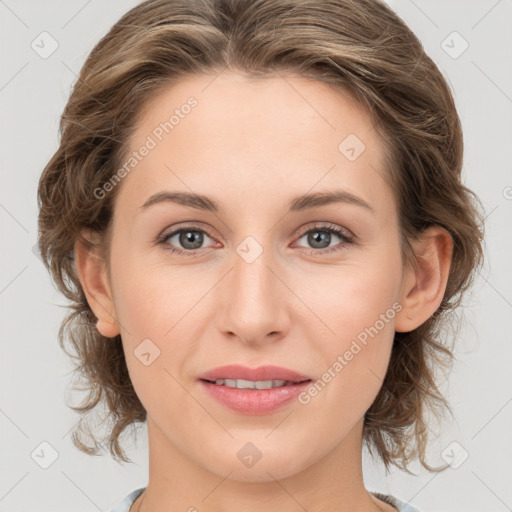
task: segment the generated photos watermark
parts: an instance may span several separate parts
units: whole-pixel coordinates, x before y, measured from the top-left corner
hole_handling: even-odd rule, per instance
[[[328,383],[348,365],[350,361],[366,347],[370,337],[372,340],[389,322],[395,318],[396,314],[403,309],[400,303],[396,302],[382,314],[381,314],[371,327],[367,327],[358,334],[356,338],[352,340],[350,347],[343,354],[338,356],[335,362],[322,374],[321,378],[310,385],[306,390],[299,394],[298,401],[304,405],[310,403],[311,399],[324,389]]]
[[[175,109],[173,114],[168,119],[158,124],[146,138],[145,142],[138,149],[133,151],[122,167],[117,170],[112,177],[108,180],[100,187],[95,188],[93,194],[95,198],[99,200],[104,198],[106,194],[112,191],[118,183],[130,173],[164,138],[168,134],[198,105],[197,99],[193,96],[188,98],[187,102]]]

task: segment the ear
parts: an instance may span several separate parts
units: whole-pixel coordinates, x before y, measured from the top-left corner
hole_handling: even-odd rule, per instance
[[[117,336],[120,332],[115,310],[109,281],[106,269],[106,263],[100,254],[100,250],[99,240],[95,233],[89,230],[82,231],[83,237],[91,243],[91,246],[86,246],[79,238],[75,244],[75,264],[80,281],[88,302],[97,319],[96,326],[98,331],[104,336],[109,338]]]
[[[422,324],[435,313],[442,301],[446,287],[451,263],[453,248],[453,241],[450,235],[443,227],[433,226],[424,231],[419,238],[411,243],[416,259],[415,265],[407,265],[401,291],[400,303],[403,309],[396,315],[395,330],[399,332],[410,332]]]

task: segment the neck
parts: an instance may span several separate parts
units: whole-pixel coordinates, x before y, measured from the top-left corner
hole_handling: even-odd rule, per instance
[[[231,471],[226,474],[212,472],[198,464],[175,446],[148,416],[149,463],[149,481],[146,490],[133,506],[131,512],[160,512],[174,510],[183,510],[194,512],[207,508],[211,512],[258,512],[264,509],[285,512],[296,512],[298,507],[311,512],[328,510],[349,511],[357,510],[367,512],[395,510],[369,494],[364,487],[362,472],[362,419],[352,430],[349,435],[324,458],[310,463],[303,469],[283,477],[276,471],[263,470],[261,465],[259,474],[250,474],[251,480],[241,481],[230,477]],[[290,463],[294,464],[291,453]]]

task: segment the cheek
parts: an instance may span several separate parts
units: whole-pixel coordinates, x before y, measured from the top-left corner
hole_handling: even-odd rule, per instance
[[[121,333],[134,344],[140,338],[153,338],[157,340],[163,340],[171,334],[174,327],[193,305],[200,301],[201,295],[205,293],[205,283],[212,279],[207,278],[200,284],[194,285],[200,281],[190,278],[191,267],[149,267],[143,258],[130,257],[122,259],[116,269],[113,277],[115,296],[115,307],[119,318],[127,332]]]
[[[357,337],[360,333],[364,333],[366,328],[376,326],[379,331],[392,331],[397,310],[401,307],[397,304],[400,296],[401,269],[399,265],[391,263],[381,266],[377,264],[373,266],[368,262],[359,262],[346,266],[312,273],[299,292],[307,301],[307,305],[315,312],[332,340],[338,340],[342,343]]]
[[[315,265],[310,263],[307,268],[283,269],[283,279],[293,284],[293,291],[302,300],[297,302],[292,295],[282,303],[289,313],[291,322],[303,328],[301,320],[306,315],[311,319],[304,328],[312,330],[306,337],[312,340],[324,339],[329,341],[324,346],[333,351],[347,350],[352,340],[357,339],[364,342],[376,329],[385,336],[394,329],[393,305],[398,300],[401,271],[394,253],[389,252],[372,258],[354,258],[350,261],[337,266]],[[123,338],[132,345],[140,343],[145,338],[153,339],[159,343],[172,338],[173,332],[179,332],[184,324],[190,325],[191,318],[208,315],[216,308],[209,304],[216,292],[214,288],[224,270],[216,271],[209,265],[164,265],[148,267],[143,258],[132,255],[118,258],[112,274],[117,315],[124,329]],[[385,325],[380,321],[384,314]],[[202,318],[196,318],[198,326]]]
[[[340,419],[350,411],[356,419],[366,411],[379,391],[386,373],[394,337],[394,325],[396,316],[401,309],[399,298],[399,285],[401,278],[401,267],[390,258],[385,264],[353,265],[330,273],[329,277],[317,273],[314,279],[309,280],[309,306],[323,322],[315,322],[307,336],[320,341],[311,346],[323,372],[313,389],[304,396],[304,402],[321,395],[317,402],[319,415],[330,409],[320,405],[328,403],[335,408]],[[318,328],[322,331],[319,337]]]

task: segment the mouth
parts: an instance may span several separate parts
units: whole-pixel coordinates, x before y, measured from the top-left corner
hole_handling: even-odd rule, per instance
[[[228,379],[215,379],[215,380],[199,379],[205,382],[219,386],[224,386],[229,388],[245,390],[262,390],[292,386],[309,382],[311,382],[311,379],[307,379],[298,381],[288,381],[279,379],[265,380]]]
[[[249,414],[266,414],[271,413],[287,405],[292,406],[294,399],[307,388],[312,380],[311,376],[288,368],[272,365],[266,365],[254,368],[238,364],[232,364],[212,369],[198,376],[198,381],[206,394],[220,404],[238,413]]]
[[[197,376],[198,379],[212,383],[229,387],[236,387],[240,389],[268,389],[274,387],[279,387],[301,383],[311,379],[311,375],[303,374],[288,368],[271,365],[266,365],[255,368],[251,368],[240,364],[231,364],[209,370]]]

